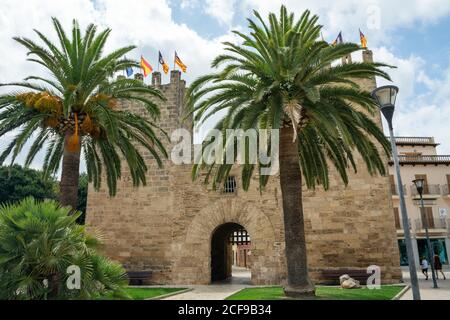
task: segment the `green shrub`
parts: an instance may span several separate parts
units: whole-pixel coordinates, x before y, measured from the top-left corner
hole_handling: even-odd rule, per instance
[[[45,179],[41,171],[35,170],[17,165],[13,165],[11,166],[0,166],[0,204],[15,203],[27,197],[32,197],[39,200],[49,199],[56,200],[59,194],[59,186],[57,181],[50,177]]]
[[[106,294],[125,297],[123,289],[126,284],[125,272],[122,266],[97,253],[100,243],[99,239],[86,233],[84,227],[75,223],[80,213],[69,215],[71,209],[59,206],[55,201],[38,202],[32,198],[27,198],[18,203],[0,206],[0,299],[91,299]],[[73,273],[67,273],[71,266],[79,266],[80,274],[80,289],[70,289],[67,283],[73,281]]]

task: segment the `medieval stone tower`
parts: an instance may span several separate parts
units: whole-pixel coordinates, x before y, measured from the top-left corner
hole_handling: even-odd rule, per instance
[[[117,197],[109,198],[105,185],[98,193],[90,186],[88,198],[87,223],[90,230],[98,230],[105,236],[106,254],[123,264],[127,270],[142,271],[152,271],[152,284],[209,284],[212,279],[225,277],[230,271],[228,248],[228,237],[237,228],[245,228],[251,239],[251,279],[253,284],[281,284],[285,278],[284,233],[281,196],[278,178],[273,176],[264,193],[260,193],[257,181],[253,181],[249,192],[244,192],[241,187],[239,167],[232,172],[234,178],[232,192],[213,191],[210,186],[190,180],[191,165],[174,165],[170,160],[166,160],[163,169],[159,169],[150,154],[142,151],[148,166],[147,185],[135,189],[125,167],[118,185]],[[307,236],[308,262],[312,278],[320,283],[323,270],[346,268],[366,270],[369,265],[380,265],[383,283],[399,282],[401,275],[389,181],[388,177],[371,177],[358,157],[358,174],[350,174],[350,184],[347,188],[341,183],[337,174],[332,171],[330,190],[326,192],[321,189],[313,191],[304,190],[305,225]],[[160,124],[168,133],[182,126],[185,84],[179,71],[170,71],[170,83],[162,85],[160,73],[153,73],[152,84],[165,94],[167,100],[161,107],[161,117]],[[127,102],[120,107],[144,115],[144,108]],[[375,79],[360,82],[365,89],[371,90],[376,87]],[[362,55],[365,61],[372,61],[372,53],[366,50]],[[374,120],[381,125],[380,114]]]

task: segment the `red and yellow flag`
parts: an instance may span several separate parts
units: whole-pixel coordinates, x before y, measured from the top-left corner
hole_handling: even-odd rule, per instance
[[[140,65],[143,70],[144,76],[147,77],[148,75],[152,73],[153,69],[149,63],[141,56],[141,58]]]
[[[176,50],[175,52],[175,56],[174,60],[175,64],[176,64],[181,68],[184,73],[186,73],[187,67],[181,60],[178,56]]]
[[[164,73],[167,74],[169,70],[169,67],[164,60],[162,56],[161,52],[159,52],[159,64],[161,64],[163,68]]]
[[[343,39],[342,32],[341,30],[337,37],[333,42],[333,43],[330,45],[334,47],[335,46],[338,44],[343,44]]]
[[[361,45],[363,48],[367,48],[367,39],[364,34],[363,34],[361,30],[359,30],[360,34]]]

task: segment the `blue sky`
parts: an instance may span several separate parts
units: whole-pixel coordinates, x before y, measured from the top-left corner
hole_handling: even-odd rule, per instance
[[[404,77],[398,76],[401,93],[398,107],[401,112],[397,117],[399,124],[396,131],[397,135],[437,135],[437,139],[441,142],[440,152],[450,153],[450,130],[446,121],[450,120],[448,113],[441,104],[448,103],[448,91],[438,100],[432,98],[434,88],[426,84],[433,80],[436,87],[441,82],[446,82],[450,67],[450,16],[448,12],[448,6],[443,6],[443,1],[422,1],[398,1],[400,9],[404,5],[418,6],[417,10],[411,10],[409,18],[402,17],[406,23],[396,23],[387,19],[396,19],[395,14],[390,18],[383,15],[389,6],[387,1],[371,1],[381,8],[381,28],[372,30],[365,22],[357,3],[362,3],[361,9],[369,5],[362,1],[342,1],[343,5],[348,4],[350,13],[344,9],[341,13],[337,10],[336,14],[345,15],[349,20],[360,21],[360,23],[327,24],[327,19],[320,20],[324,25],[324,32],[328,41],[332,41],[340,30],[344,30],[344,39],[351,41],[358,41],[358,28],[362,29],[368,38],[371,49],[384,48],[392,55],[391,63],[400,58],[406,65],[399,73],[405,72]],[[246,18],[252,16],[251,6],[240,6],[234,1],[231,7],[234,13],[228,23],[224,23],[214,15],[208,14],[204,1],[188,0],[186,1],[172,1],[173,19],[176,23],[186,24],[204,38],[213,39],[229,33],[231,29],[245,29],[247,23]],[[331,12],[323,9],[331,1],[315,1],[324,5],[312,6],[313,13],[327,17]],[[421,15],[422,6],[427,4],[438,12],[442,10],[442,14],[428,17]],[[444,120],[433,124],[434,117],[440,118],[441,114],[432,108],[427,111],[422,109],[432,104],[437,110],[445,113]],[[438,115],[429,117],[433,120],[424,121],[423,114],[434,113]],[[406,92],[403,92],[402,82],[405,82]],[[417,126],[413,123],[417,112]],[[266,10],[263,3],[258,9]],[[417,69],[408,74],[409,69]],[[401,63],[398,67],[403,68]]]
[[[43,72],[41,68],[26,62],[25,50],[12,40],[12,36],[24,36],[37,39],[32,30],[35,28],[54,38],[50,17],[55,16],[69,29],[73,18],[78,19],[82,28],[89,23],[112,28],[107,50],[134,43],[138,47],[130,57],[138,59],[142,53],[156,69],[157,52],[161,50],[167,61],[171,61],[175,49],[188,67],[188,73],[183,75],[189,84],[195,78],[210,71],[210,61],[222,51],[222,41],[237,41],[230,31],[235,29],[246,32],[247,26],[246,18],[252,16],[252,10],[257,9],[264,18],[269,12],[278,11],[282,3],[299,16],[306,8],[320,16],[320,21],[324,26],[323,34],[326,40],[332,41],[342,29],[345,41],[359,41],[358,28],[362,29],[368,38],[369,48],[373,50],[375,59],[399,67],[390,72],[395,84],[401,88],[395,120],[396,135],[433,136],[442,144],[439,149],[440,154],[450,154],[450,31],[450,0],[286,0],[131,0],[124,1],[110,0],[30,0],[26,1],[0,0],[0,57],[0,82],[18,81],[31,74],[38,75]],[[7,141],[3,137],[0,141],[0,150]],[[168,76],[164,76],[162,81],[168,81]],[[39,161],[32,166],[40,167]]]

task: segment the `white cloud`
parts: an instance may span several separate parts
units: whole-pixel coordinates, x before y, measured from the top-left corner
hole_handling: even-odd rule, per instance
[[[235,13],[234,9],[236,0],[229,0],[225,1],[221,0],[205,0],[204,7],[205,5],[204,12],[216,19],[220,24],[229,26],[231,24],[233,17]]]
[[[402,35],[394,31],[400,28],[413,28],[418,31],[422,30],[424,26],[437,23],[441,19],[448,16],[450,12],[450,1],[446,0],[393,0],[301,0],[243,0],[236,3],[235,14],[239,14],[245,17],[252,17],[252,10],[257,9],[265,19],[269,12],[279,13],[281,3],[286,5],[289,11],[294,12],[298,18],[304,10],[309,9],[320,17],[320,23],[324,25],[323,33],[325,40],[332,42],[341,30],[345,41],[359,42],[359,27],[363,30],[368,39],[370,48],[395,45]],[[379,19],[379,23],[373,23]]]
[[[410,97],[409,104],[404,110],[400,110],[398,117],[398,130],[403,135],[420,135],[435,136],[437,141],[442,144],[439,148],[439,152],[445,154],[450,154],[450,130],[449,126],[450,122],[450,68],[443,70],[441,78],[430,78],[426,73],[426,66],[418,72],[417,83],[421,84],[426,86],[428,90],[424,93],[420,95],[413,95]]]
[[[406,110],[400,110],[396,115],[396,128],[395,130],[398,135],[407,136],[431,136],[435,137],[437,142],[442,144],[438,148],[438,153],[448,155],[450,154],[450,147],[449,143],[450,139],[450,132],[449,128],[450,118],[450,103],[446,102],[440,105],[428,104],[422,100],[422,103]]]
[[[0,0],[0,44],[0,83],[20,80],[31,74],[39,74],[43,72],[39,66],[26,62],[25,50],[11,39],[14,36],[24,36],[37,39],[32,30],[34,27],[55,40],[55,34],[51,24],[51,16],[57,16],[68,30],[73,18],[77,18],[83,27],[92,22],[103,27],[111,27],[112,31],[107,50],[134,43],[139,48],[129,57],[138,58],[142,53],[156,69],[157,53],[160,49],[166,60],[171,61],[175,49],[188,67],[188,73],[184,76],[188,82],[200,75],[210,71],[210,62],[222,49],[221,41],[235,39],[227,32],[222,36],[210,39],[205,38],[193,30],[188,25],[177,23],[173,20],[171,6],[176,1],[132,0],[125,1],[105,0],[96,0],[95,4],[88,0],[34,0],[22,1]],[[339,30],[344,30],[344,38],[350,41],[358,41],[357,28],[362,27],[369,39],[369,45],[373,48],[375,60],[398,66],[390,72],[394,81],[401,89],[396,118],[398,123],[396,133],[403,135],[435,135],[443,145],[440,151],[450,154],[450,131],[448,127],[450,119],[450,70],[444,72],[441,78],[430,77],[427,62],[413,53],[406,57],[398,57],[392,53],[395,43],[391,40],[398,34],[394,31],[399,27],[419,27],[426,24],[431,24],[450,13],[450,4],[449,0],[412,1],[362,0],[321,1],[313,0],[284,0],[285,4],[298,15],[307,8],[320,15],[321,21],[326,27],[324,34],[328,40],[334,38]],[[204,12],[229,28],[237,14],[249,17],[253,8],[259,10],[264,16],[270,11],[278,12],[281,1],[265,0],[220,1],[216,0],[183,0],[177,3],[181,8],[193,9],[202,6]],[[368,18],[368,8],[379,7],[382,20],[381,29],[371,30],[365,28]],[[426,92],[421,95],[416,94],[419,88],[427,88]],[[0,149],[7,142],[2,138]],[[244,26],[238,25],[236,28],[245,30]],[[163,81],[168,81],[167,75]]]
[[[241,4],[245,9],[255,8],[263,14],[270,12],[278,12],[280,5],[285,4],[289,10],[299,13],[309,8],[313,13],[319,14],[322,22],[326,24],[327,28],[337,30],[350,27],[364,28],[373,13],[370,9],[379,8],[380,12],[382,30],[389,30],[400,26],[405,27],[412,26],[418,23],[435,23],[437,19],[444,17],[450,12],[450,2],[446,0],[400,0],[396,1],[388,0],[341,0],[337,1],[331,0],[304,0],[300,1],[296,0],[242,0]]]
[[[423,58],[413,55],[406,58],[401,58],[394,56],[387,48],[383,47],[374,50],[374,55],[377,60],[396,66],[397,69],[390,71],[394,84],[400,88],[399,94],[396,106],[396,112],[394,120],[395,131],[396,135],[403,136],[431,136],[435,137],[437,142],[441,143],[437,151],[442,154],[450,154],[450,131],[449,127],[450,121],[450,68],[441,71],[441,76],[432,78],[429,74],[429,66]],[[378,80],[380,86],[388,83],[384,80]]]
[[[97,0],[95,6],[90,0],[68,0],[64,1],[48,0],[31,0],[23,2],[0,0],[0,6],[2,10],[0,14],[0,44],[0,57],[0,83],[19,81],[30,75],[40,75],[45,74],[45,70],[37,65],[26,61],[26,50],[11,38],[15,36],[24,36],[38,41],[38,37],[34,34],[33,29],[41,31],[51,39],[56,41],[56,35],[51,22],[52,15],[58,18],[66,29],[70,31],[72,18],[77,18],[82,28],[86,27],[88,23],[94,23],[103,28],[107,26],[111,28],[112,32],[106,48],[106,52],[121,46],[132,44],[139,46],[129,57],[138,59],[142,53],[156,70],[156,66],[158,49],[162,52],[167,62],[172,60],[175,49],[183,61],[188,67],[188,73],[182,76],[189,81],[210,70],[210,62],[221,50],[221,42],[232,38],[231,34],[213,39],[205,39],[186,25],[175,23],[171,16],[171,10],[166,1],[131,0],[125,1]],[[7,138],[3,137],[1,141],[0,150],[7,144]],[[34,166],[39,168],[42,157],[36,159]],[[163,75],[163,82],[168,82],[168,76]],[[1,88],[0,93],[7,89]]]
[[[57,16],[65,28],[70,30],[72,18],[77,18],[82,28],[92,22],[102,27],[109,26],[112,30],[106,50],[111,50],[120,46],[132,44],[139,46],[132,54],[134,58],[138,58],[142,53],[156,68],[157,54],[160,49],[167,61],[172,61],[175,49],[188,67],[187,79],[189,80],[209,70],[210,61],[221,51],[221,42],[232,37],[227,35],[213,39],[205,39],[184,24],[178,24],[173,21],[171,9],[166,1],[136,0],[121,1],[97,0],[95,7],[90,0],[69,0],[61,1],[45,0],[30,0],[26,2],[20,2],[5,0],[0,0],[0,6],[2,10],[0,16],[0,40],[2,44],[0,48],[0,82],[19,80],[30,74],[42,72],[42,68],[25,61],[25,54],[26,50],[12,40],[13,36],[25,36],[37,40],[36,36],[33,32],[34,28],[56,40],[50,17]]]
[[[393,82],[402,89],[399,95],[399,104],[405,103],[415,95],[418,75],[420,74],[424,75],[424,69],[426,66],[426,62],[420,57],[412,55],[406,58],[401,58],[396,56],[386,47],[374,48],[374,57],[376,61],[382,62],[396,67],[396,69],[388,70]],[[386,80],[382,79],[378,81],[378,85],[383,85],[388,84]]]
[[[180,3],[180,7],[183,9],[196,7],[194,6],[197,4],[197,0],[181,0]]]

